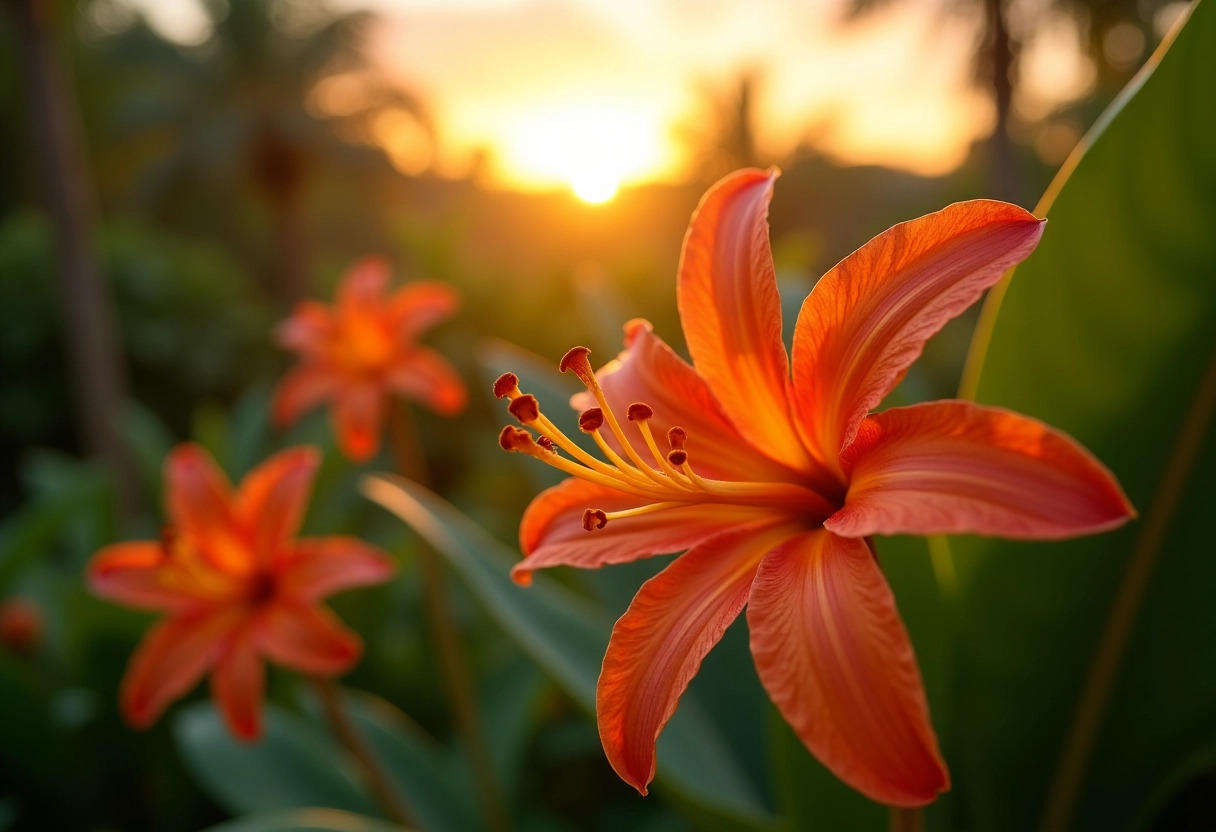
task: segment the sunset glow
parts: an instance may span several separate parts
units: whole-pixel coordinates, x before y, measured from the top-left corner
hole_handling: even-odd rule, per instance
[[[712,4],[605,2],[598,0],[332,0],[339,11],[373,11],[382,17],[367,44],[369,57],[385,78],[420,96],[432,117],[437,147],[406,114],[390,114],[374,124],[374,138],[399,170],[413,176],[429,171],[452,177],[475,175],[488,186],[534,191],[565,189],[591,204],[609,201],[622,185],[687,179],[728,112],[723,106],[744,75],[756,80],[750,117],[760,158],[785,158],[798,147],[810,148],[844,165],[880,165],[936,177],[956,169],[996,122],[988,94],[975,85],[972,63],[980,17],[967,11],[943,16],[931,0],[912,0],[849,23],[839,2],[783,5],[781,14],[763,13],[745,0],[720,0]],[[1027,48],[1018,112],[1040,115],[1085,93],[1094,73],[1067,21],[1041,31]],[[153,0],[127,0],[150,13],[153,23],[182,42],[197,42],[207,35],[186,26],[197,17],[199,0],[163,0],[181,13],[170,16]],[[343,109],[343,88],[333,84],[319,109],[336,114]]]
[[[513,179],[534,185],[565,186],[586,203],[598,204],[612,198],[623,183],[652,176],[662,171],[664,150],[660,141],[661,131],[639,111],[617,106],[576,106],[537,114],[521,113],[518,122],[506,126],[500,161]]]

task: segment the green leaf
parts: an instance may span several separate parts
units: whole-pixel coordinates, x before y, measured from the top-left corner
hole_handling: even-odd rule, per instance
[[[535,730],[537,701],[548,684],[542,674],[525,657],[519,657],[483,683],[479,702],[481,706],[481,720],[485,728],[491,757],[499,780],[505,793],[509,795],[517,792],[525,769],[528,746]]]
[[[1211,526],[1216,498],[1216,445],[1212,433],[1216,395],[1216,122],[1211,80],[1216,77],[1216,4],[1200,1],[1185,24],[1099,122],[1046,199],[1049,220],[1042,243],[984,315],[995,326],[979,331],[969,371],[979,400],[1028,413],[1073,434],[1112,469],[1143,516],[1119,532],[1051,545],[964,539],[954,545],[962,586],[955,772],[959,829],[1142,829],[1201,762],[1210,763],[1216,748],[1216,627],[1211,598],[1216,582]]]
[[[508,573],[518,556],[492,538],[447,503],[425,489],[398,477],[377,474],[362,481],[363,493],[401,518],[447,558],[494,620],[583,708],[593,713],[596,681],[611,629],[610,618],[546,575],[536,575],[532,586],[526,589],[513,584]],[[717,827],[766,828],[772,820],[714,726],[704,718],[694,699],[687,695],[659,741],[658,774],[660,782],[688,806],[711,810],[705,822]]]
[[[467,775],[455,784],[449,775],[450,761],[444,749],[390,703],[365,692],[343,689],[343,701],[357,729],[381,762],[416,822],[424,829],[457,832],[476,829],[478,825],[477,807],[467,796],[473,789]]]
[[[8,518],[0,528],[0,597],[9,593],[13,584],[38,562],[50,560],[59,546],[64,546],[74,560],[82,560],[106,541],[112,539],[114,532],[113,494],[106,475],[94,466],[47,452],[31,453],[22,473],[33,496],[27,504]]]
[[[235,814],[321,806],[372,815],[380,814],[356,775],[354,767],[341,748],[313,726],[273,705],[266,708],[264,737],[257,743],[244,743],[233,739],[211,703],[198,703],[180,710],[174,721],[174,735],[184,761],[201,788],[220,805]]]
[[[134,401],[128,401],[123,409],[120,431],[143,485],[144,494],[149,495],[149,502],[156,502],[163,493],[163,462],[174,446],[174,438],[170,430],[154,411]]]
[[[261,814],[241,818],[208,828],[205,832],[406,832],[404,827],[369,817],[335,809],[319,808],[311,808]]]

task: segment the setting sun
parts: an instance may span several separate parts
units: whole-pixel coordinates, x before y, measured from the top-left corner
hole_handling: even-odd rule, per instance
[[[610,106],[582,106],[521,115],[514,128],[509,130],[503,151],[504,168],[530,185],[565,186],[586,203],[597,204],[611,199],[623,183],[653,176],[664,167],[663,126],[642,111]]]

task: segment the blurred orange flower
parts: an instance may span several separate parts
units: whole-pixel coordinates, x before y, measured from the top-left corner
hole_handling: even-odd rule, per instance
[[[13,597],[0,602],[0,645],[16,653],[30,653],[37,647],[42,638],[44,630],[44,621],[40,608],[33,602],[25,598]]]
[[[120,690],[121,710],[130,724],[142,728],[152,724],[169,704],[186,693],[210,670],[212,694],[234,736],[249,740],[260,736],[264,674],[263,659],[315,676],[339,675],[353,666],[363,649],[358,635],[346,628],[321,600],[339,590],[387,581],[395,568],[384,552],[353,537],[297,538],[321,455],[312,447],[297,447],[280,452],[250,472],[235,491],[204,448],[188,443],[179,445],[165,461],[168,521],[161,540],[117,543],[98,551],[87,568],[92,593],[130,607],[164,612],[166,617],[149,632],[132,657]]]
[[[358,462],[373,457],[380,445],[380,432],[389,395],[395,393],[418,400],[442,415],[455,415],[465,407],[467,396],[464,384],[447,361],[437,352],[415,342],[426,330],[453,314],[459,303],[458,293],[446,283],[415,281],[386,296],[390,273],[388,262],[371,256],[354,264],[341,279],[333,308],[312,300],[299,303],[293,315],[278,326],[277,339],[282,347],[299,353],[302,362],[285,376],[276,388],[273,405],[274,422],[285,427],[321,401],[329,400],[335,432],[344,455]]]
[[[507,426],[499,439],[505,449],[528,453],[574,476],[534,499],[520,525],[525,556],[512,573],[523,584],[535,569],[564,564],[590,568],[689,549],[644,585],[613,629],[597,689],[598,731],[616,773],[644,794],[655,772],[655,741],[703,658],[746,605],[755,665],[765,689],[804,743],[835,775],[874,800],[903,807],[926,804],[949,787],[913,650],[869,538],[876,534],[974,533],[1031,539],[1055,539],[1113,529],[1134,514],[1113,475],[1074,440],[1028,417],[964,401],[941,401],[869,413],[895,387],[930,337],[1035,249],[1044,223],[1013,205],[990,201],[963,202],[885,231],[825,274],[801,307],[790,362],[782,338],[780,303],[768,239],[767,210],[777,172],[745,170],[723,179],[704,196],[685,238],[678,278],[679,313],[694,365],[684,362],[641,320],[626,325],[626,350],[595,375],[583,347],[575,347],[562,361],[589,389],[575,398],[581,429],[595,439],[607,462],[582,451],[547,418],[511,373],[497,380],[495,393],[511,398],[509,411],[529,429]]]

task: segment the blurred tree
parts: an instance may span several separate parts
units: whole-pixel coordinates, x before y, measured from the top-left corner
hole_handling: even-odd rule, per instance
[[[761,160],[756,140],[754,111],[759,80],[758,74],[753,71],[744,71],[726,89],[704,84],[702,98],[706,112],[680,127],[681,136],[691,148],[694,156],[693,164],[699,179],[711,181],[742,167],[761,166]]]
[[[127,384],[115,336],[110,302],[103,284],[94,245],[95,207],[90,176],[70,73],[63,70],[52,30],[52,4],[44,0],[7,0],[15,25],[15,38],[37,180],[54,233],[61,325],[73,381],[76,417],[80,439],[87,453],[103,461],[114,474],[119,501],[129,515],[135,512],[137,499],[131,464],[119,434],[119,421]]]
[[[365,13],[335,16],[303,0],[251,0],[235,3],[207,0],[211,35],[196,48],[161,42],[141,21],[110,41],[113,54],[142,68],[142,81],[129,90],[118,108],[119,133],[128,136],[159,134],[163,152],[138,181],[138,201],[154,208],[171,198],[191,176],[219,177],[239,189],[249,184],[269,214],[274,251],[272,290],[282,304],[288,305],[308,294],[304,193],[313,172],[328,159],[359,151],[343,138],[374,144],[377,121],[387,112],[412,118],[431,137],[430,121],[420,100],[409,92],[378,77],[367,64],[360,47],[371,16]]]
[[[1013,108],[1018,81],[1018,59],[1022,46],[1034,36],[1053,10],[1071,15],[1081,31],[1089,59],[1095,68],[1098,91],[1095,114],[1123,87],[1148,53],[1146,46],[1160,40],[1160,15],[1170,4],[1180,8],[1186,4],[1169,0],[1048,0],[1040,5],[1014,0],[942,0],[942,13],[972,6],[978,7],[983,23],[977,40],[974,61],[976,79],[990,89],[996,113],[996,123],[988,144],[990,179],[995,196],[1019,202],[1036,195],[1023,192],[1017,154],[1010,127],[1015,115]],[[895,0],[848,0],[845,19],[855,20],[889,6]]]

